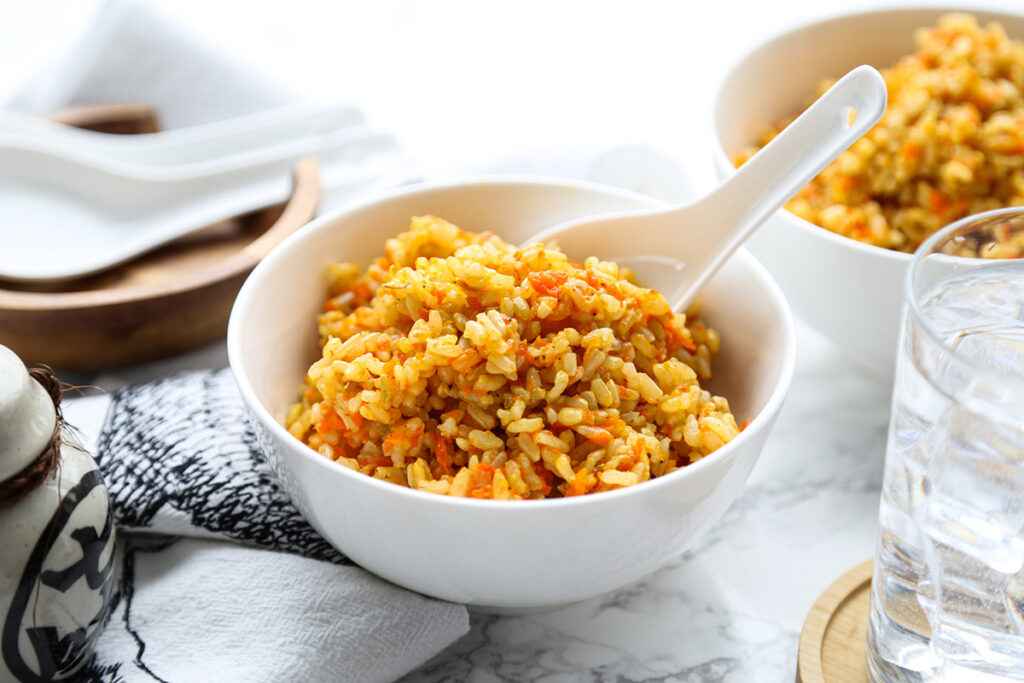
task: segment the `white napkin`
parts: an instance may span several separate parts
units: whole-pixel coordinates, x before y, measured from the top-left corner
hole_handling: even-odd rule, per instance
[[[286,554],[239,548],[229,544],[183,539],[164,545],[140,538],[131,540],[125,552],[135,593],[122,593],[120,603],[98,645],[99,655],[90,672],[100,681],[166,681],[171,682],[394,681],[468,631],[468,618],[463,607],[431,600],[391,585],[356,567],[345,567]]]
[[[426,598],[388,583],[359,568],[322,539],[295,510],[255,446],[255,436],[229,370],[189,372],[155,382],[122,388],[111,395],[68,401],[66,413],[95,455],[109,488],[122,541],[118,561],[117,606],[97,646],[97,659],[87,668],[86,679],[105,682],[164,681],[171,683],[198,681],[391,681],[416,667],[469,631],[465,607]]]
[[[144,103],[156,107],[164,127],[175,128],[212,122],[287,104],[293,99],[286,85],[272,80],[265,74],[249,68],[203,42],[163,15],[155,4],[140,0],[106,0],[98,8],[93,22],[67,50],[59,55],[20,92],[14,95],[5,107],[27,113],[47,115],[63,107],[83,104]]]

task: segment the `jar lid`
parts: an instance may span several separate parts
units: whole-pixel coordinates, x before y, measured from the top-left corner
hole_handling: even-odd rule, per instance
[[[42,385],[30,377],[25,366],[17,355],[5,346],[0,345],[0,483],[21,472],[38,458],[51,439],[56,422],[56,411],[52,400]]]

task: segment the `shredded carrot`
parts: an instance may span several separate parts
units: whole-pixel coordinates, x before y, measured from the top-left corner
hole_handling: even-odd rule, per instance
[[[370,287],[366,282],[360,281],[353,286],[351,290],[355,298],[360,302],[364,303],[370,301],[373,297],[373,293]]]
[[[478,498],[492,498],[493,488],[493,479],[495,468],[491,465],[487,463],[480,463],[475,469],[470,489],[468,493],[469,497]]]
[[[837,183],[844,192],[848,192],[854,188],[859,184],[859,179],[853,176],[840,176],[836,181]]]
[[[532,288],[539,293],[548,296],[557,296],[561,286],[568,280],[568,274],[564,272],[548,270],[548,271],[530,273],[527,278]]]
[[[605,429],[597,427],[589,427],[585,429],[581,427],[577,431],[586,437],[590,441],[602,446],[607,446],[613,439],[612,434]]]
[[[566,497],[582,495],[586,494],[594,486],[594,478],[589,472],[582,470],[577,472],[573,480],[566,485],[563,492]]]
[[[673,320],[672,324],[665,326],[666,331],[669,333],[669,340],[674,346],[681,347],[692,353],[696,352],[697,348],[692,339],[687,335],[685,330],[679,328]]]
[[[620,431],[625,428],[626,424],[620,417],[612,416],[607,416],[606,418],[599,426],[610,432],[615,432]]]
[[[315,426],[316,430],[321,436],[328,433],[339,432],[344,429],[344,424],[333,408],[328,405],[327,402],[321,402],[321,412],[323,416],[319,422]]]
[[[452,446],[451,440],[438,434],[436,438],[435,453],[435,458],[443,474],[451,474],[452,470],[451,466]]]
[[[921,147],[915,143],[908,141],[902,146],[901,153],[904,158],[911,161],[917,161],[921,156],[923,151]]]
[[[369,456],[365,457],[356,458],[362,467],[368,467],[375,468],[380,467],[393,466],[393,462],[388,458],[381,456]]]
[[[467,497],[483,499],[489,499],[493,497],[493,491],[492,484],[488,483],[479,486],[468,491]]]
[[[404,429],[400,427],[399,428],[393,429],[384,439],[382,443],[382,449],[386,455],[390,455],[391,452],[398,448],[400,444],[407,443],[407,436]]]

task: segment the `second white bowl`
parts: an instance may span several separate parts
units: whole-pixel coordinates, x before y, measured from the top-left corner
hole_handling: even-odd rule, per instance
[[[721,179],[735,172],[732,156],[755,142],[769,126],[804,109],[822,79],[839,76],[862,63],[884,69],[915,49],[913,36],[916,29],[933,25],[948,9],[933,7],[866,11],[826,19],[793,28],[756,47],[728,71],[717,92],[714,113],[716,170]],[[857,242],[810,223],[785,210],[778,211],[749,243],[749,248],[781,284],[797,315],[838,345],[867,370],[887,383],[892,382],[900,327],[904,280],[912,255]],[[1024,16],[1007,13],[971,10],[981,22],[998,21],[1012,38],[1024,39]]]

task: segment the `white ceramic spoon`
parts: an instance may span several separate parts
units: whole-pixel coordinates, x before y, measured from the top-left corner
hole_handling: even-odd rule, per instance
[[[0,134],[16,139],[19,147],[38,147],[57,155],[123,176],[160,179],[207,175],[283,158],[295,159],[316,150],[326,137],[344,130],[355,131],[363,125],[363,118],[359,111],[347,105],[302,104],[279,108],[224,121],[155,133],[129,136],[104,134],[65,126],[45,119],[7,111],[0,112]]]
[[[588,218],[565,223],[543,230],[529,242],[556,242],[567,254],[578,257],[593,256],[625,264],[643,263],[644,285],[662,290],[675,310],[684,310],[700,288],[760,225],[843,151],[872,127],[885,111],[887,96],[885,82],[878,70],[862,65],[847,74],[724,183],[708,195],[687,206]]]
[[[122,176],[33,147],[19,147],[16,140],[0,138],[0,237],[0,279],[41,282],[65,280],[98,272],[215,222],[284,201],[290,192],[292,161],[278,159],[212,175],[177,179],[143,179]],[[392,169],[396,152],[392,137],[361,130],[341,133],[315,152],[321,166],[321,183],[327,187],[365,181]]]

